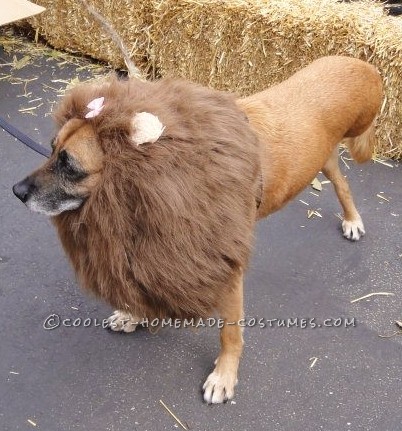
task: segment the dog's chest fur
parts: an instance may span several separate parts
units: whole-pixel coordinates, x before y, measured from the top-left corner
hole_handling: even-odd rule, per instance
[[[147,317],[196,317],[208,315],[231,286],[231,279],[240,267],[245,267],[250,253],[255,216],[255,197],[258,192],[259,170],[259,157],[256,139],[247,122],[231,96],[182,81],[169,80],[151,84],[140,83],[136,94],[135,83],[115,81],[103,89],[91,89],[89,98],[104,96],[106,101],[119,106],[119,117],[112,123],[116,110],[105,105],[104,120],[97,118],[99,142],[105,154],[105,160],[101,183],[80,209],[64,213],[54,218],[60,238],[82,284],[117,308]],[[126,114],[126,122],[138,111],[156,114],[166,127],[164,134],[157,142],[137,148],[128,142],[122,123]],[[81,89],[69,95],[57,114],[62,123],[80,114],[86,99]]]

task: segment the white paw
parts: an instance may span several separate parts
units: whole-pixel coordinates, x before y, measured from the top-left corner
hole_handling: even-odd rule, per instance
[[[124,311],[116,310],[107,320],[108,324],[108,328],[114,331],[118,332],[122,332],[129,333],[134,332],[137,326],[141,320]]]
[[[206,381],[203,386],[204,394],[204,400],[209,404],[213,404],[222,403],[227,400],[232,399],[234,395],[234,389],[237,383],[236,375],[229,373],[220,373],[214,370],[208,377]]]
[[[365,235],[365,229],[362,221],[360,217],[358,219],[351,221],[345,220],[344,219],[342,223],[343,235],[348,239],[355,241],[359,240],[361,236]]]

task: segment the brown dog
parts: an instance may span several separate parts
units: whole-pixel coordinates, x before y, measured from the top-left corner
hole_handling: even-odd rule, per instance
[[[257,95],[236,101],[232,96],[182,81],[164,80],[156,83],[126,82],[114,80],[80,86],[67,95],[56,113],[59,130],[53,144],[54,152],[44,166],[13,187],[14,193],[31,209],[52,216],[61,240],[82,284],[118,309],[110,319],[111,329],[131,332],[142,318],[201,318],[216,312],[225,322],[221,331],[221,350],[214,370],[204,383],[204,399],[209,403],[219,403],[233,397],[243,342],[240,321],[243,316],[243,274],[250,252],[255,221],[280,208],[306,186],[321,168],[334,184],[345,212],[344,235],[355,240],[364,230],[347,185],[337,166],[337,145],[346,137],[351,153],[359,161],[369,159],[373,143],[373,122],[381,101],[381,80],[375,69],[362,61],[341,57],[327,57],[313,63],[283,83]]]
[[[261,206],[258,212],[259,218],[264,217],[282,207],[308,185],[321,169],[334,186],[338,197],[344,211],[343,232],[345,237],[352,240],[358,240],[365,231],[361,218],[355,207],[348,185],[338,166],[338,144],[344,139],[352,156],[358,163],[370,160],[375,141],[374,120],[379,110],[382,97],[382,81],[377,70],[367,63],[353,58],[332,56],[321,58],[304,68],[282,83],[262,92],[238,101],[239,107],[244,111],[259,139],[262,150],[262,161],[261,165],[264,181],[264,192]]]

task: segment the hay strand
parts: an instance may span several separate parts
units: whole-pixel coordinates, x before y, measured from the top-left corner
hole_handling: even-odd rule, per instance
[[[140,71],[135,65],[131,58],[127,48],[123,41],[119,36],[116,31],[110,23],[91,5],[85,0],[79,0],[87,9],[94,17],[110,36],[112,40],[120,51],[122,53],[124,61],[129,73],[129,76],[132,77],[142,78],[142,75]]]
[[[350,303],[354,303],[371,297],[374,296],[392,296],[396,295],[394,293],[386,292],[373,292],[368,294],[350,301]]]
[[[162,400],[159,400],[161,404],[165,409],[175,420],[184,430],[188,430],[188,427],[181,422],[180,420],[169,408]]]

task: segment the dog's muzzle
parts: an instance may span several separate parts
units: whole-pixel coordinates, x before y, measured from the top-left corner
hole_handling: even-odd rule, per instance
[[[20,199],[23,203],[26,203],[29,198],[34,191],[36,190],[36,186],[34,182],[28,177],[23,180],[15,184],[12,189],[15,196]]]

